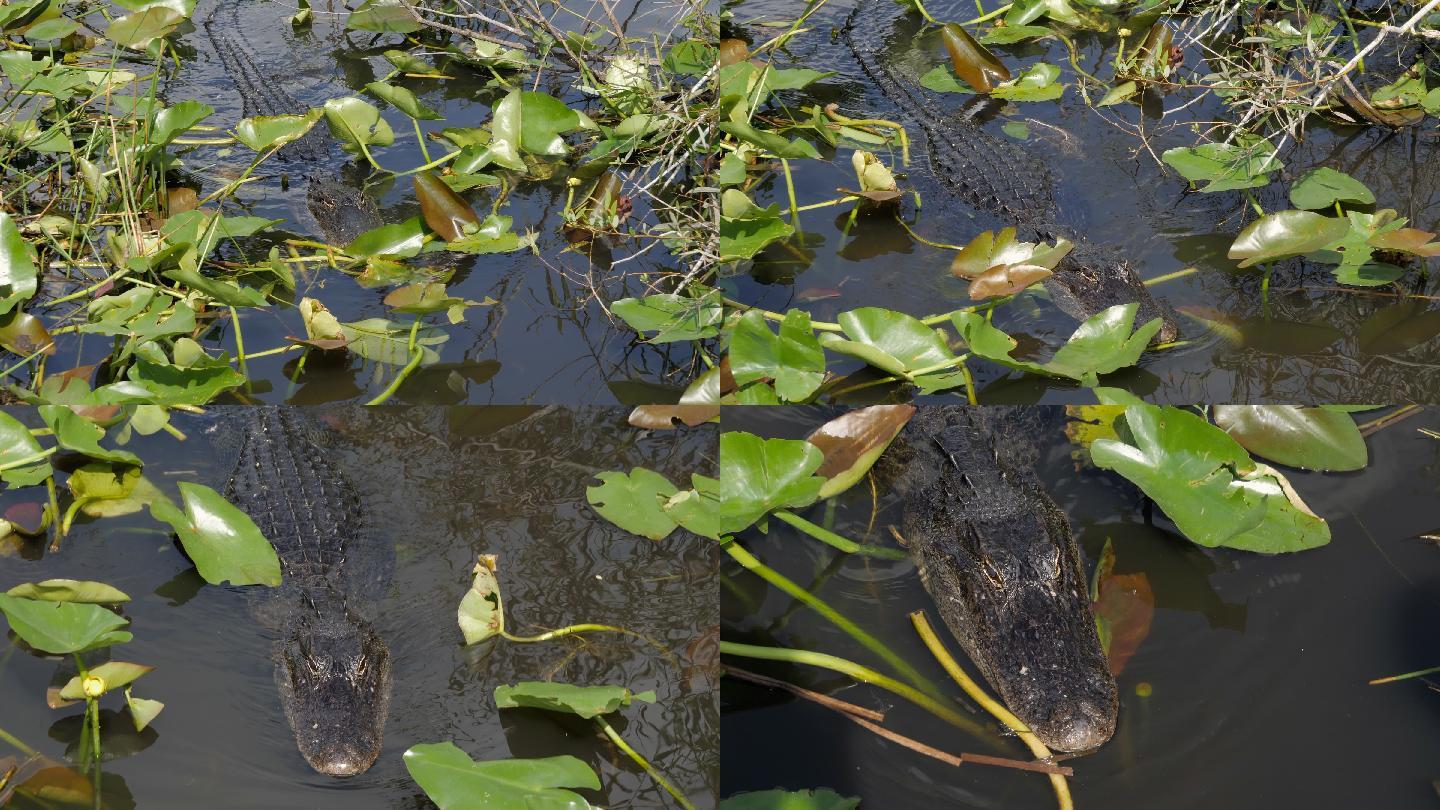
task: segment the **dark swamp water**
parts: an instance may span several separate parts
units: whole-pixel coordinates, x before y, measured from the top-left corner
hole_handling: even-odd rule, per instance
[[[113,655],[157,667],[136,686],[136,694],[162,700],[167,706],[147,732],[135,736],[125,715],[106,715],[104,746],[125,754],[105,763],[110,807],[175,808],[325,807],[433,808],[407,774],[400,755],[412,744],[450,740],[475,759],[574,755],[596,770],[604,787],[586,798],[607,807],[671,807],[655,783],[584,721],[534,709],[496,709],[492,692],[497,684],[550,679],[580,684],[618,684],[658,693],[654,705],[637,703],[612,716],[617,730],[700,807],[713,807],[718,784],[718,697],[711,674],[716,616],[714,543],[678,533],[659,543],[628,534],[603,520],[584,499],[597,471],[647,466],[675,480],[714,464],[714,429],[651,433],[628,427],[624,409],[453,408],[315,409],[339,468],[357,487],[371,526],[365,541],[393,546],[393,574],[377,601],[376,629],[390,646],[394,688],[383,753],[372,770],[344,781],[316,774],[302,761],[282,712],[272,675],[271,634],[250,616],[247,589],[206,586],[162,526],[143,515],[78,523],[57,554],[32,546],[7,546],[0,555],[0,588],[55,577],[102,580],[133,596],[125,611],[136,637]],[[82,706],[50,711],[44,697],[58,662],[29,655],[7,638],[0,655],[0,727],[58,760],[72,746]],[[510,631],[528,635],[577,622],[606,622],[646,634],[664,647],[665,655],[640,642],[605,634],[527,644],[485,642],[464,647],[455,615],[481,553],[499,555],[499,575]],[[190,436],[184,443],[163,434],[130,445],[147,463],[145,474],[173,496],[176,480],[222,487],[232,459],[217,456],[205,439],[203,417],[176,420]],[[0,494],[6,509],[26,490]]]
[[[1330,545],[1298,554],[1269,556],[1197,547],[1181,537],[1157,510],[1150,519],[1138,489],[1108,472],[1077,468],[1062,434],[1041,439],[1040,474],[1047,490],[1067,514],[1085,555],[1088,576],[1107,537],[1115,545],[1117,574],[1144,573],[1155,595],[1154,625],[1120,675],[1120,723],[1113,739],[1093,755],[1069,760],[1075,806],[1112,808],[1433,807],[1440,759],[1440,697],[1420,679],[1370,687],[1369,679],[1433,667],[1440,659],[1440,548],[1419,536],[1433,533],[1440,518],[1434,507],[1440,486],[1440,442],[1418,431],[1440,427],[1440,412],[1429,409],[1369,437],[1370,465],[1355,474],[1286,473],[1305,501],[1332,525]],[[823,786],[862,799],[861,808],[1042,808],[1056,805],[1044,776],[968,764],[955,769],[890,743],[814,703],[726,678],[722,685],[723,795],[782,786],[793,789]],[[907,614],[925,608],[944,639],[949,639],[911,563],[848,558],[772,519],[768,536],[751,529],[738,538],[761,560],[813,592],[917,666],[923,675],[959,694],[913,632]],[[826,652],[880,668],[884,665],[827,622],[732,564],[722,566],[722,630],[726,640]],[[998,750],[885,693],[818,669],[727,657],[727,663],[799,684],[887,714],[886,727],[944,750],[1026,756],[1018,741],[1007,738]],[[872,532],[870,487],[861,484],[839,498],[832,516],[819,506],[800,513],[858,542],[893,545],[886,525],[899,523],[898,500],[881,486]],[[799,439],[837,413],[829,409],[727,408],[723,429]]]
[[[1189,315],[1178,316],[1186,346],[1145,354],[1136,368],[1116,373],[1108,381],[1157,402],[1434,402],[1440,390],[1433,354],[1440,331],[1436,276],[1412,271],[1398,283],[1374,288],[1340,288],[1327,266],[1295,260],[1278,263],[1272,278],[1268,318],[1262,305],[1260,272],[1240,269],[1225,253],[1246,220],[1247,201],[1239,192],[1188,193],[1186,181],[1157,161],[1163,150],[1197,143],[1189,123],[1221,121],[1232,115],[1212,95],[1181,110],[1191,95],[1149,96],[1144,103],[1092,109],[1078,95],[1066,47],[1054,38],[992,48],[1016,75],[1037,61],[1058,66],[1067,88],[1059,101],[1010,104],[980,114],[981,125],[1004,138],[1004,127],[1026,126],[1025,146],[1054,173],[1061,222],[1091,241],[1117,246],[1146,280],[1194,268],[1195,272],[1153,286],[1156,297],[1220,323],[1241,337],[1220,334]],[[922,317],[968,305],[964,282],[947,273],[955,251],[921,244],[884,212],[862,217],[847,227],[850,208],[822,207],[801,213],[800,232],[783,244],[772,245],[721,283],[727,294],[743,303],[781,312],[798,306],[823,322],[858,306],[880,306]],[[1417,228],[1432,230],[1440,223],[1440,138],[1432,122],[1402,130],[1334,126],[1315,120],[1302,143],[1286,140],[1278,155],[1286,167],[1255,195],[1267,212],[1289,207],[1285,197],[1291,183],[1309,168],[1323,165],[1349,173],[1375,192],[1375,208],[1394,208]],[[834,0],[821,6],[776,66],[809,68],[836,74],[783,97],[790,113],[835,102],[841,115],[906,121],[863,73],[837,33],[858,0]],[[951,199],[935,179],[917,126],[906,124],[912,141],[912,162],[902,168],[898,150],[866,146],[905,175],[899,187],[920,192],[922,206],[907,198],[901,214],[912,230],[931,241],[962,246],[979,232],[1011,224]],[[1070,335],[1076,323],[1036,291],[997,310],[997,324],[1020,340],[1021,350],[1043,358]],[[828,200],[857,183],[850,161],[854,143],[833,148],[816,144],[825,160],[790,160],[800,206]],[[974,366],[982,402],[1089,401],[1083,392],[983,363]],[[913,78],[948,61],[934,26],[917,38],[918,17],[911,15],[892,32],[875,31],[868,16],[860,23],[867,36],[889,36]],[[748,0],[730,6],[736,18],[729,34],[757,44],[772,35],[759,21],[797,17],[803,5],[785,0]],[[1101,78],[1111,76],[1115,35],[1075,33],[1079,67]],[[959,118],[976,96],[931,93],[936,122],[967,126]],[[759,205],[789,206],[785,182],[777,170],[753,194]],[[960,22],[976,17],[975,4],[951,1],[925,4],[938,20]],[[1190,45],[1182,69],[1194,80],[1211,70]],[[862,368],[835,356],[831,368],[842,373]],[[887,395],[866,388],[870,401]]]
[[[646,294],[647,279],[680,269],[664,249],[640,250],[645,245],[621,239],[587,254],[573,250],[561,232],[570,169],[563,168],[550,178],[524,178],[510,190],[498,213],[512,217],[515,233],[537,233],[536,250],[473,256],[456,254],[447,288],[452,297],[495,303],[469,308],[464,323],[448,324],[444,311],[421,318],[449,339],[432,347],[438,356],[418,369],[395,393],[396,404],[604,404],[673,401],[689,380],[690,343],[656,346],[640,343],[634,332],[609,316],[600,302]],[[287,19],[296,12],[294,3],[241,0],[237,21],[256,68],[275,86],[305,107],[319,107],[328,99],[355,95],[376,104],[395,132],[395,145],[375,150],[376,160],[392,171],[410,170],[446,153],[446,144],[431,141],[423,154],[409,118],[363,91],[392,70],[382,52],[407,47],[405,36],[344,30],[348,10],[342,4],[316,3],[311,29],[297,33]],[[410,177],[372,176],[363,159],[344,153],[326,133],[330,152],[319,165],[270,159],[222,212],[286,220],[270,235],[249,240],[246,254],[232,258],[263,259],[270,246],[285,237],[324,240],[306,206],[305,175],[314,174],[359,188],[376,201],[385,222],[398,223],[420,213]],[[305,404],[368,400],[384,390],[397,371],[352,356],[297,368],[295,351],[258,358],[249,364],[252,400]],[[477,127],[489,121],[492,106],[516,86],[553,94],[578,107],[581,96],[565,91],[565,77],[513,74],[510,87],[488,86],[490,74],[440,58],[431,60],[451,79],[397,79],[444,119],[419,122],[427,138],[445,128]],[[169,103],[195,98],[216,109],[204,124],[231,129],[244,114],[239,93],[203,26],[224,0],[202,0],[174,38],[183,58],[178,65],[168,61],[159,94]],[[294,298],[315,297],[343,322],[391,315],[382,300],[392,287],[367,288],[336,270],[298,271]],[[243,173],[252,154],[242,147],[198,146],[183,153],[176,174],[204,197]],[[278,303],[242,311],[244,346],[252,353],[280,348],[306,333],[296,306]],[[617,4],[617,17],[633,37],[668,34],[679,10],[642,3]],[[79,364],[96,362],[111,349],[108,337],[93,337],[70,349]],[[202,337],[209,350],[234,352],[236,336],[227,318]],[[466,199],[483,217],[497,200],[499,188],[479,188],[465,193]],[[579,16],[559,15],[559,28],[585,30]],[[638,197],[633,221],[645,218],[647,199]],[[594,179],[580,171],[576,176],[587,185]]]

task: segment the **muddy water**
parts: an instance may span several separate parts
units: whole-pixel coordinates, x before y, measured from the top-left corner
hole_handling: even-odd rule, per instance
[[[572,250],[560,232],[567,193],[564,167],[555,177],[523,180],[499,212],[512,217],[516,233],[537,232],[537,251],[457,257],[447,289],[454,297],[494,303],[469,309],[464,324],[449,324],[442,313],[424,318],[451,337],[439,347],[439,362],[423,367],[396,392],[395,404],[601,404],[672,401],[684,387],[690,356],[688,344],[656,347],[636,343],[633,331],[612,322],[599,302],[646,294],[636,275],[677,270],[660,249],[614,268],[609,262],[629,256],[643,245],[625,241],[599,246],[591,257]],[[294,3],[241,1],[240,21],[258,69],[304,107],[317,107],[333,97],[360,96],[381,109],[396,134],[395,145],[373,151],[382,167],[403,172],[446,154],[449,145],[429,138],[447,127],[477,127],[489,121],[491,106],[512,88],[494,84],[489,72],[430,58],[453,79],[396,79],[445,118],[421,122],[429,153],[421,151],[411,119],[364,92],[365,83],[385,78],[393,66],[382,58],[384,50],[407,47],[403,36],[343,30],[347,12],[342,4],[316,3],[312,29],[296,33],[286,19],[295,13]],[[231,258],[259,261],[282,236],[324,240],[305,208],[305,176],[314,173],[362,188],[378,203],[386,222],[400,222],[420,213],[410,179],[371,174],[365,162],[333,146],[323,166],[269,160],[223,212],[286,220],[274,237],[249,241],[248,250]],[[353,358],[295,366],[298,351],[259,359],[249,363],[254,399],[301,404],[369,400],[385,388],[397,370]],[[171,71],[160,92],[168,102],[199,99],[217,110],[204,124],[229,129],[243,116],[241,101],[202,26],[218,0],[200,0],[188,32],[177,34],[177,45],[191,56]],[[333,269],[298,272],[296,295],[317,298],[344,322],[391,315],[381,301],[390,288],[366,288]],[[177,176],[206,196],[242,173],[253,155],[246,149],[203,146],[183,154]],[[287,337],[306,334],[295,307],[280,304],[244,311],[241,322],[246,350],[253,353],[288,345]],[[671,30],[677,9],[618,3],[615,16],[634,37]],[[236,334],[227,318],[204,337],[209,349],[235,352]],[[90,338],[76,352],[81,362],[96,362],[111,349],[108,338]],[[496,204],[500,190],[481,188],[464,195],[482,216]],[[547,75],[539,85],[524,88],[564,94],[562,82]],[[559,14],[561,28],[580,28],[577,16]],[[644,198],[635,200],[637,220],[647,215]]]
[[[1113,740],[1093,755],[1071,760],[1076,806],[1108,808],[1433,807],[1440,759],[1440,697],[1419,680],[1369,687],[1369,679],[1436,666],[1440,652],[1440,547],[1417,536],[1434,532],[1440,518],[1433,506],[1440,487],[1440,443],[1416,430],[1440,428],[1440,412],[1429,410],[1369,438],[1370,467],[1354,474],[1287,473],[1306,502],[1332,523],[1333,541],[1322,549],[1277,557],[1198,548],[1179,536],[1159,512],[1146,511],[1136,488],[1107,472],[1076,468],[1064,437],[1045,437],[1039,470],[1047,489],[1068,514],[1091,569],[1107,538],[1114,542],[1118,573],[1144,573],[1157,606],[1151,631],[1120,675],[1120,723]],[[1044,777],[975,765],[952,768],[887,742],[817,705],[727,679],[723,687],[724,791],[827,786],[871,806],[907,810],[932,807],[1043,808],[1056,806]],[[740,537],[748,549],[884,641],[938,684],[949,681],[914,635],[907,613],[934,608],[911,564],[847,558],[773,520],[768,536],[750,530]],[[831,625],[732,565],[722,567],[722,629],[726,639],[823,651],[870,665],[882,665]],[[887,713],[886,727],[951,752],[997,753],[992,739],[974,739],[883,693],[821,671],[740,659],[726,660]],[[871,493],[862,485],[841,496],[832,517],[817,508],[803,514],[859,541],[891,544],[887,526],[900,521],[897,501],[881,487],[873,532]],[[834,411],[748,408],[727,411],[724,428],[799,439]],[[1024,757],[1024,748],[1011,738],[998,747],[1005,754]]]
[[[642,771],[583,722],[544,711],[495,709],[492,692],[497,684],[546,679],[657,690],[657,702],[620,711],[616,728],[701,807],[713,807],[718,780],[718,700],[704,667],[717,619],[713,543],[678,534],[659,543],[625,533],[601,519],[584,499],[595,471],[645,465],[675,480],[714,464],[713,430],[645,434],[625,425],[625,410],[514,408],[320,409],[314,414],[329,426],[334,456],[361,493],[376,543],[394,545],[393,575],[379,602],[378,630],[391,646],[394,692],[383,754],[369,773],[343,781],[313,773],[299,756],[273,684],[269,633],[250,617],[246,589],[206,586],[164,531],[144,515],[79,523],[57,553],[7,547],[0,557],[0,590],[21,582],[60,577],[107,581],[134,597],[125,610],[136,639],[114,651],[115,657],[156,666],[136,687],[137,695],[163,700],[167,708],[144,735],[129,733],[127,716],[108,718],[104,746],[126,755],[105,764],[112,807],[173,808],[214,807],[417,808],[430,806],[403,767],[401,753],[417,743],[451,740],[476,759],[575,755],[596,769],[604,786],[587,798],[606,807],[659,807],[670,801]],[[58,662],[28,655],[6,640],[0,650],[0,727],[55,759],[74,744],[79,706],[53,712],[43,699]],[[509,630],[528,635],[577,622],[610,623],[647,634],[667,652],[612,637],[463,647],[455,612],[481,553],[497,554]],[[166,436],[138,441],[133,449],[148,461],[146,475],[171,492],[179,479],[222,486],[227,471],[205,441],[204,421],[176,418],[191,438],[183,443]],[[7,509],[19,494],[0,495]]]
[[[1022,124],[1028,129],[1024,144],[1055,173],[1061,221],[1092,241],[1119,246],[1143,278],[1152,279],[1194,267],[1195,273],[1153,287],[1158,297],[1239,331],[1240,340],[1222,339],[1190,316],[1181,317],[1186,346],[1144,356],[1138,369],[1119,373],[1111,380],[1153,400],[1171,402],[1279,402],[1434,401],[1440,394],[1440,376],[1431,360],[1440,331],[1436,280],[1411,272],[1396,286],[1339,290],[1327,266],[1292,261],[1279,264],[1271,281],[1270,312],[1262,307],[1260,273],[1238,269],[1225,255],[1249,205],[1240,193],[1188,193],[1185,181],[1158,163],[1164,149],[1195,143],[1189,121],[1214,121],[1227,114],[1212,97],[1172,114],[1190,97],[1148,98],[1144,106],[1122,105],[1095,111],[1086,105],[1072,82],[1057,102],[1017,103],[979,116],[983,126],[1005,137],[1003,126]],[[883,306],[921,317],[968,305],[963,282],[947,274],[954,250],[923,245],[886,214],[863,217],[847,227],[848,209],[830,207],[802,213],[800,234],[763,252],[757,261],[726,281],[727,293],[746,303],[780,311],[801,306],[820,321],[857,306]],[[1285,197],[1291,181],[1313,166],[1329,166],[1360,178],[1378,197],[1374,208],[1394,208],[1418,227],[1433,231],[1440,222],[1440,135],[1429,125],[1396,132],[1315,124],[1302,144],[1287,143],[1280,156],[1287,168],[1256,196],[1268,212],[1290,207]],[[893,118],[900,113],[866,79],[836,34],[856,0],[836,0],[820,8],[782,66],[834,71],[836,75],[786,97],[792,109],[837,102],[841,113],[858,118]],[[928,164],[918,128],[911,124],[913,156],[907,169],[897,153],[881,155],[908,175],[900,185],[921,191],[922,206],[907,201],[901,213],[911,229],[929,241],[963,246],[979,231],[1007,224],[949,199]],[[1071,333],[1075,322],[1033,292],[1003,307],[996,321],[1042,357]],[[799,204],[818,203],[855,184],[850,145],[841,145],[821,161],[791,160]],[[989,402],[1076,401],[1087,396],[1064,384],[1010,378],[992,364],[979,364],[977,379]],[[1041,61],[1062,67],[1062,79],[1073,74],[1065,45],[1049,40],[993,48],[1015,72]],[[1112,35],[1077,35],[1077,63],[1090,74],[1108,76],[1115,51]],[[764,40],[766,29],[745,27],[747,20],[795,16],[796,4],[774,0],[751,0],[736,6],[737,33]],[[947,59],[933,27],[926,36],[896,38],[916,76]],[[937,93],[936,120],[964,127],[957,117],[974,96]],[[975,4],[951,1],[925,4],[933,16],[946,22],[973,19]],[[789,205],[783,179],[776,179],[756,193],[758,203]],[[1195,47],[1186,51],[1185,69],[1197,79],[1208,71]]]

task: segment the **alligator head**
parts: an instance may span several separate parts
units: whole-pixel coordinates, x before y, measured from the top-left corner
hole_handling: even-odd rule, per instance
[[[1080,321],[1112,306],[1139,302],[1135,323],[1137,327],[1157,318],[1161,319],[1161,328],[1153,339],[1154,344],[1175,341],[1180,333],[1174,313],[1154,298],[1128,261],[1117,251],[1081,241],[1077,243],[1046,284],[1057,306]]]
[[[338,777],[353,776],[368,770],[379,757],[388,710],[391,680],[389,653],[385,643],[367,623],[352,614],[338,599],[315,600],[307,597],[277,646],[275,676],[285,712],[300,751],[310,766],[320,773]]]
[[[1086,751],[1100,746],[1114,734],[1118,712],[1117,688],[1099,640],[1078,548],[1064,514],[1032,478],[1011,466],[993,450],[995,440],[953,426],[932,439],[941,451],[942,468],[931,484],[908,499],[904,532],[925,584],[947,626],[1010,710],[1050,748],[1062,751]]]

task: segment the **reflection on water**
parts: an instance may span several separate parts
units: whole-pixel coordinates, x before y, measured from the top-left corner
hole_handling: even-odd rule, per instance
[[[1440,378],[1431,360],[1440,331],[1437,277],[1411,272],[1397,285],[1340,288],[1328,267],[1296,259],[1279,263],[1271,280],[1271,310],[1263,308],[1260,272],[1239,270],[1224,254],[1244,223],[1249,203],[1238,193],[1195,194],[1153,157],[1172,147],[1192,145],[1194,132],[1176,122],[1218,120],[1225,112],[1212,97],[1166,119],[1142,118],[1145,140],[1136,137],[1138,110],[1129,104],[1092,111],[1072,84],[1058,102],[1011,104],[983,125],[999,134],[1004,123],[1027,123],[1026,147],[1054,173],[1061,222],[1091,241],[1120,247],[1143,278],[1159,278],[1191,267],[1198,271],[1154,286],[1154,293],[1176,307],[1218,311],[1224,329],[1211,333],[1203,320],[1181,318],[1186,347],[1148,354],[1134,370],[1109,380],[1158,402],[1285,402],[1436,401]],[[729,294],[744,303],[779,311],[801,306],[816,320],[833,321],[839,312],[862,306],[882,306],[922,317],[968,305],[964,283],[948,273],[954,251],[921,244],[885,213],[860,217],[852,223],[834,207],[803,212],[795,238],[764,250],[747,272],[725,280]],[[1335,127],[1317,121],[1298,146],[1292,142],[1281,156],[1288,168],[1256,195],[1267,212],[1288,208],[1287,189],[1306,168],[1323,165],[1349,173],[1374,191],[1378,202],[1366,210],[1394,208],[1415,227],[1433,231],[1440,222],[1440,140],[1432,126],[1397,131]],[[854,7],[856,0],[821,7],[786,53],[794,65],[837,73],[797,94],[793,108],[837,102],[841,113],[860,118],[892,118],[899,113],[860,71],[848,49],[830,34]],[[902,168],[898,151],[886,158],[907,173],[900,186],[919,191],[923,205],[902,208],[908,226],[929,241],[962,246],[982,230],[1010,224],[954,200],[928,162],[917,126],[910,125],[912,163]],[[1026,344],[1055,347],[1076,325],[1037,290],[1001,308],[995,322]],[[828,200],[855,183],[849,145],[825,152],[828,161],[791,161],[799,204]],[[989,402],[1088,401],[1087,395],[1066,384],[1040,380],[1016,384],[1009,371],[981,362],[975,375]],[[1041,61],[1070,68],[1066,45],[1053,38],[994,48],[1012,67]],[[1080,33],[1075,38],[1080,68],[1106,76],[1115,51],[1111,38]],[[914,41],[901,34],[894,49],[916,48],[908,60],[917,76],[947,60],[934,29]],[[800,6],[787,0],[746,0],[745,18],[792,18]],[[936,94],[935,116],[940,126],[965,126],[958,112],[972,96]],[[973,4],[936,1],[925,6],[937,19],[959,21],[975,17]],[[759,204],[788,203],[784,184],[772,176],[754,195]],[[1286,334],[1286,322],[1325,327],[1331,336]],[[1207,72],[1193,52],[1186,69]],[[1167,109],[1181,105],[1188,97],[1165,98]],[[838,371],[858,368],[835,357]],[[863,388],[870,400],[884,394]]]
[[[1434,502],[1440,487],[1440,443],[1416,430],[1440,428],[1440,412],[1431,409],[1371,436],[1369,468],[1352,474],[1310,474],[1285,470],[1304,500],[1332,523],[1333,541],[1323,548],[1295,555],[1267,556],[1201,548],[1183,540],[1133,486],[1112,474],[1077,466],[1060,431],[1042,441],[1039,471],[1050,495],[1066,510],[1091,570],[1107,540],[1114,544],[1117,574],[1144,573],[1155,596],[1154,625],[1120,676],[1121,720],[1114,738],[1095,754],[1066,762],[1077,772],[1071,783],[1078,807],[1261,808],[1288,806],[1423,808],[1434,806],[1433,781],[1440,773],[1440,697],[1417,681],[1369,687],[1367,680],[1440,664],[1440,548],[1418,537],[1440,525]],[[1055,806],[1049,785],[1035,775],[973,765],[953,769],[886,741],[813,703],[727,679],[723,686],[723,737],[747,743],[724,746],[722,795],[745,790],[826,786],[875,806],[905,810],[943,806],[1024,808]],[[911,564],[846,557],[774,521],[767,535],[750,530],[739,538],[757,557],[820,596],[941,684],[949,681],[916,638],[907,616],[913,610],[936,611]],[[734,565],[722,566],[722,627],[726,639],[828,652],[868,665],[884,665],[830,624]],[[887,694],[822,670],[737,660],[731,662],[886,713],[886,727],[944,750],[994,754],[994,740],[970,737]],[[899,503],[881,481],[875,506],[868,487],[858,486],[839,498],[833,514],[835,531],[860,542],[890,543],[887,526],[899,523]],[[838,412],[827,409],[728,408],[724,428],[798,439]],[[1011,738],[1001,744],[1004,755],[1024,757],[1023,747]]]
[[[712,808],[718,777],[718,708],[709,666],[716,615],[714,545],[679,532],[659,543],[626,534],[600,518],[584,500],[595,471],[647,466],[677,481],[714,465],[714,432],[710,428],[650,433],[627,426],[625,409],[490,408],[316,409],[338,464],[362,495],[371,541],[393,544],[395,561],[389,587],[378,596],[377,629],[390,645],[395,686],[383,755],[371,771],[344,782],[315,774],[301,760],[280,708],[272,676],[269,633],[250,616],[245,589],[205,586],[159,525],[139,516],[80,522],[56,553],[0,551],[0,590],[20,582],[59,577],[102,580],[128,592],[135,640],[115,650],[116,656],[157,666],[135,690],[168,705],[151,730],[135,736],[125,716],[104,719],[106,750],[126,755],[106,765],[108,778],[139,807],[428,807],[400,761],[403,750],[417,743],[451,740],[476,759],[575,755],[595,768],[604,786],[591,800],[612,807],[662,806],[665,801],[653,781],[584,723],[546,712],[494,709],[494,686],[526,680],[608,683],[658,691],[655,705],[636,704],[617,715],[616,729],[700,806]],[[665,654],[629,640],[593,636],[530,645],[499,643],[463,648],[455,613],[481,553],[497,554],[509,629],[527,635],[577,622],[613,623],[646,634],[666,648]],[[78,707],[49,711],[43,697],[58,664],[25,654],[7,642],[0,654],[0,727],[53,757],[61,757],[76,738]],[[205,433],[210,417],[176,419],[186,442],[162,435],[134,442],[149,477],[168,490],[180,479],[223,486],[228,460]],[[20,495],[0,494],[0,507],[10,508]]]

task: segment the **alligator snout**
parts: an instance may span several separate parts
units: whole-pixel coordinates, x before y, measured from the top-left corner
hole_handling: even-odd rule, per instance
[[[1053,750],[1065,752],[1086,752],[1100,747],[1112,737],[1115,729],[1116,715],[1114,711],[1088,700],[1081,700],[1058,707],[1058,711],[1052,714],[1047,726],[1034,730],[1045,744]]]

